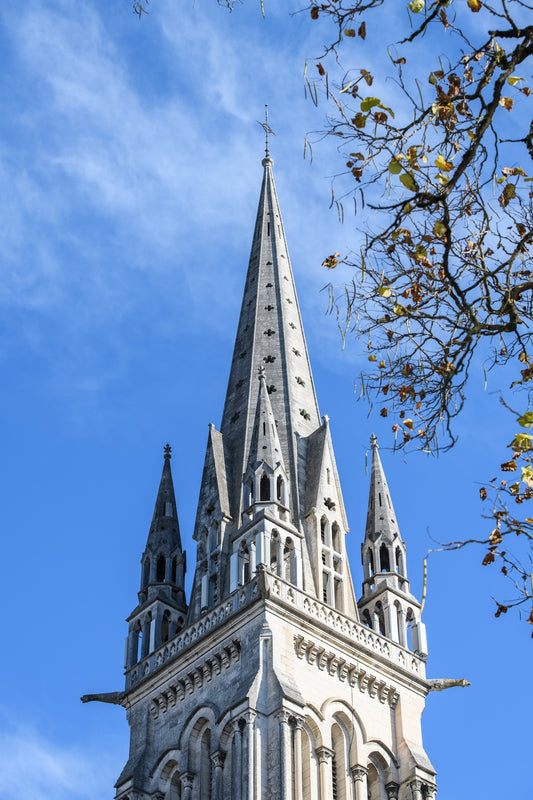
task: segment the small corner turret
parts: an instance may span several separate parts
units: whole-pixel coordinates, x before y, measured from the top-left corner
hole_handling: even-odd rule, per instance
[[[130,669],[182,628],[188,615],[185,591],[186,554],[182,549],[178,517],[171,468],[171,448],[168,443],[164,448],[164,464],[146,546],[141,559],[141,582],[138,597],[139,602],[129,619],[129,631],[126,648],[125,669]]]
[[[401,537],[387,482],[379,454],[377,437],[373,434],[370,439],[372,450],[372,462],[368,509],[364,541],[361,547],[362,561],[364,573],[363,594],[358,603],[361,621],[378,632],[423,657],[427,657],[427,647],[424,623],[420,621],[421,605],[410,592],[410,586],[407,574],[405,543]]]

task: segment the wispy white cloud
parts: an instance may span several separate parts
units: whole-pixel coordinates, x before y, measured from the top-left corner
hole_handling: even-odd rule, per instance
[[[109,798],[114,781],[116,768],[107,752],[88,752],[47,740],[30,724],[9,725],[0,735],[0,795],[3,800],[70,800],[102,800]]]

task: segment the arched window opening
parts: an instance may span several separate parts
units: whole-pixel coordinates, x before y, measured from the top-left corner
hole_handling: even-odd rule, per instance
[[[384,544],[382,544],[379,551],[380,559],[380,572],[390,572],[390,556],[388,547]]]
[[[337,767],[336,758],[334,754],[331,760],[332,778],[332,796],[333,800],[338,800],[338,788],[337,771]]]
[[[249,551],[247,545],[243,542],[241,545],[239,553],[240,557],[240,575],[241,579],[240,582],[242,586],[250,580],[250,564]]]
[[[170,787],[169,800],[181,800],[181,783],[180,776],[177,770],[172,777],[171,783]]]
[[[347,800],[347,792],[346,743],[344,733],[339,725],[335,723],[331,730],[333,755],[332,760],[333,797],[337,800]]]
[[[217,574],[215,574],[210,576],[209,583],[209,606],[212,607],[218,604],[218,578]]]
[[[163,617],[161,628],[161,643],[167,642],[169,638],[170,624],[170,610],[165,610]]]
[[[371,616],[368,610],[369,609],[365,609],[362,614],[361,616],[361,620],[363,624],[370,628],[372,628]]]
[[[143,588],[147,586],[149,582],[150,576],[150,559],[146,558],[143,564],[142,580],[142,584]]]
[[[260,481],[260,501],[266,501],[270,500],[270,480],[269,476],[264,472]]]
[[[203,734],[201,740],[200,769],[200,800],[211,800],[211,769],[212,765],[210,757],[211,742],[210,731],[208,727]]]
[[[330,469],[328,468],[326,468],[326,472],[327,484],[330,484],[331,482],[331,478]]]
[[[382,500],[381,493],[378,493],[379,505],[381,508],[382,504]]]
[[[326,517],[322,517],[320,523],[320,528],[321,540],[322,544],[329,545],[329,538],[328,521]]]
[[[378,772],[374,765],[370,764],[368,768],[367,778],[368,796],[368,800],[382,800],[383,796],[382,791],[382,781]]]
[[[337,552],[341,552],[341,541],[340,528],[338,524],[334,523],[332,527],[332,541],[333,549]]]
[[[406,645],[409,650],[413,651],[413,629],[415,622],[413,611],[409,608],[406,615]]]
[[[276,484],[277,497],[277,501],[284,504],[285,503],[284,490],[284,485],[282,477],[278,476]]]
[[[177,578],[178,558],[179,557],[175,556],[172,560],[171,575],[171,580],[175,585]]]
[[[166,563],[166,559],[164,555],[160,555],[157,560],[156,573],[156,582],[165,582]]]
[[[374,564],[374,559],[372,550],[368,550],[368,556],[370,571],[370,575],[373,576],[375,571]]]
[[[270,542],[270,568],[273,573],[277,575],[277,562],[278,540],[278,535],[275,530],[272,534]]]
[[[386,636],[385,621],[384,614],[382,606],[380,602],[377,602],[375,608],[375,612],[377,616],[378,628],[380,634]]]
[[[292,583],[296,583],[296,573],[295,565],[296,567],[295,559],[296,555],[293,541],[288,537],[285,543],[283,554],[284,564],[284,576],[285,580]]]
[[[395,553],[396,559],[396,570],[401,576],[405,576],[405,570],[403,554],[401,548],[398,546]]]
[[[330,579],[329,573],[323,571],[322,582],[322,599],[324,603],[329,603],[329,577]]]
[[[250,476],[246,484],[246,490],[245,507],[249,507],[253,503],[254,495],[253,480]]]

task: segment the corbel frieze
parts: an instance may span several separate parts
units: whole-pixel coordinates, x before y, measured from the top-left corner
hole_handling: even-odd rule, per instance
[[[153,718],[157,719],[161,713],[165,713],[168,709],[175,706],[177,702],[183,701],[185,697],[192,694],[224,670],[229,668],[240,660],[240,653],[241,647],[239,639],[235,639],[208,657],[203,663],[196,665],[192,670],[178,678],[174,683],[170,684],[152,698],[149,704],[149,711]]]
[[[310,665],[314,665],[322,671],[326,671],[332,676],[343,682],[347,682],[353,687],[357,687],[361,693],[367,693],[371,698],[376,698],[383,704],[388,703],[391,707],[395,707],[399,699],[399,695],[395,687],[382,680],[377,676],[372,674],[352,663],[348,662],[336,654],[319,647],[314,641],[299,635],[294,637],[295,650],[298,658],[307,660]]]

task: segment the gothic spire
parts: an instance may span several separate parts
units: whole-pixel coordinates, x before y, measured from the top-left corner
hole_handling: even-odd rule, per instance
[[[266,382],[266,371],[264,367],[259,368],[259,391],[249,456],[249,466],[253,469],[261,462],[266,463],[273,471],[282,461],[281,447]]]
[[[262,160],[264,172],[251,252],[221,427],[228,451],[232,453],[233,468],[229,489],[233,517],[238,519],[242,476],[246,469],[253,431],[259,386],[255,376],[259,367],[265,366],[268,372],[268,389],[273,416],[276,422],[283,460],[293,489],[291,494],[293,517],[297,512],[296,434],[308,437],[321,423],[280,209],[272,172],[273,160],[268,156]]]
[[[365,535],[365,539],[374,542],[380,537],[391,542],[396,539],[401,539],[389,490],[384,471],[379,454],[377,437],[373,434],[371,438],[372,456],[371,478]]]
[[[165,539],[168,546],[173,550],[177,548],[181,550],[181,540],[174,488],[170,464],[171,456],[171,446],[167,443],[164,448],[164,464],[148,538],[147,547],[158,548],[160,538]]]

